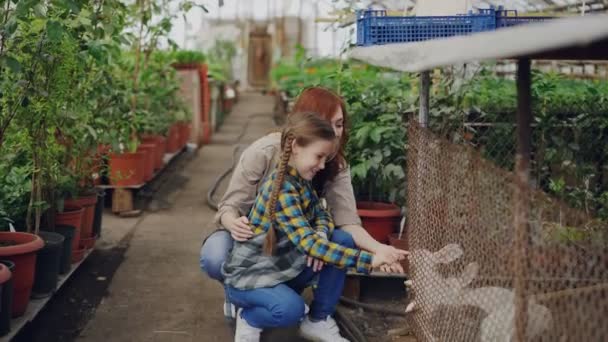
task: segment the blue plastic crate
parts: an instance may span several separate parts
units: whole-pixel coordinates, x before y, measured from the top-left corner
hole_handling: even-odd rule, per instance
[[[500,8],[479,9],[477,13],[470,13],[465,15],[449,16],[419,16],[410,17],[390,16],[383,10],[365,10],[357,11],[357,45],[361,46],[378,45],[403,42],[416,42],[433,39],[472,34],[478,32],[494,30],[503,27],[507,27],[530,22],[547,20],[549,17],[517,17],[517,12]]]
[[[387,16],[385,11],[370,11],[361,11],[357,13],[357,45],[363,46],[402,42],[416,42],[425,40],[463,35],[494,29],[495,21],[495,15],[482,14],[453,16],[427,16],[409,17]]]
[[[519,17],[516,10],[505,10],[500,8],[496,12],[496,29],[501,28],[510,27],[518,25],[538,22],[542,22],[547,20],[554,19],[554,17],[543,16],[525,17]]]

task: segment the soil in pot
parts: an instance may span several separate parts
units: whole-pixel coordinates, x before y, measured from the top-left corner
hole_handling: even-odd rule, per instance
[[[401,209],[396,205],[388,203],[372,202],[357,202],[358,213],[362,221],[363,226],[373,238],[380,242],[385,244],[389,242],[388,237],[391,234],[398,231],[401,217]]]
[[[71,269],[72,243],[74,237],[75,231],[75,227],[66,225],[60,225],[55,227],[55,232],[62,235],[64,237],[64,241],[62,245],[62,250],[61,254],[60,263],[59,274],[63,275],[68,273]]]
[[[10,331],[11,325],[11,311],[13,295],[13,283],[12,272],[14,272],[15,264],[8,260],[0,260],[0,264],[8,271],[8,279],[5,280],[0,282],[1,289],[0,306],[0,336],[4,336]],[[7,274],[4,270],[0,272],[3,276],[0,276],[1,280],[4,280]]]
[[[45,245],[38,253],[36,261],[36,269],[34,282],[32,290],[32,298],[43,298],[48,296],[55,291],[58,280],[64,238],[61,234],[45,231],[40,231],[39,236],[44,240]]]
[[[28,305],[34,280],[34,276],[36,263],[36,253],[44,246],[44,242],[39,236],[32,234],[17,232],[0,232],[0,241],[12,240],[17,242],[17,245],[5,247],[0,247],[0,259],[7,259],[15,264],[15,272],[13,273],[14,283],[14,293],[12,306],[11,310],[13,318],[21,316],[25,313]]]
[[[63,213],[57,213],[56,226],[63,225],[71,226],[75,228],[72,240],[72,256],[75,250],[80,249],[80,233],[84,215],[84,209],[80,207],[76,206],[65,206]]]

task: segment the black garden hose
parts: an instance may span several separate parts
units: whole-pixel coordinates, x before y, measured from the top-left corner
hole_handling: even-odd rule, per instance
[[[402,311],[383,307],[383,306],[365,303],[351,299],[341,296],[340,300],[343,304],[347,304],[353,306],[359,307],[365,310],[386,314],[398,316],[403,316],[403,317],[407,316],[405,310]]]
[[[262,113],[256,113],[248,116],[243,128],[237,137],[236,140],[237,145],[234,147],[233,154],[233,159],[231,164],[212,184],[207,193],[206,197],[207,201],[207,205],[212,209],[216,211],[218,210],[218,205],[217,201],[213,198],[222,181],[229,175],[232,173],[237,162],[237,156],[239,149],[247,147],[244,145],[239,143],[245,134],[249,126],[252,119],[259,117],[268,116],[272,116],[272,114]]]
[[[365,336],[360,330],[347,315],[342,308],[338,306],[335,311],[334,315],[336,320],[341,328],[342,331],[351,342],[367,342],[367,338]]]

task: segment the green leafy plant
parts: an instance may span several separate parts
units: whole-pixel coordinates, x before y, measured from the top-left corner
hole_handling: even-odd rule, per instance
[[[10,219],[19,223],[17,228],[37,232],[40,227],[40,216],[59,199],[68,196],[73,196],[90,187],[92,170],[98,160],[97,149],[99,144],[112,144],[116,150],[135,150],[138,133],[144,131],[163,131],[173,119],[171,111],[180,108],[174,99],[177,84],[167,59],[151,66],[150,56],[161,41],[165,40],[170,46],[176,46],[168,37],[172,20],[178,15],[195,7],[205,8],[190,1],[179,1],[176,12],[167,1],[155,2],[140,0],[128,6],[117,0],[108,0],[93,2],[46,2],[34,0],[30,1],[0,1],[0,169],[3,173],[0,177],[0,216],[3,223]],[[164,109],[170,113],[163,113],[166,120],[159,120]],[[132,52],[125,50],[126,46],[132,46]]]
[[[173,58],[176,64],[204,64],[207,60],[207,56],[203,52],[190,50],[176,50],[173,54]]]
[[[404,204],[405,199],[406,179],[405,168],[407,139],[406,138],[405,115],[409,106],[407,99],[409,79],[405,78],[382,78],[360,84],[361,89],[350,86],[344,86],[342,90],[345,98],[353,98],[350,103],[349,110],[351,125],[347,150],[355,192],[358,199]]]

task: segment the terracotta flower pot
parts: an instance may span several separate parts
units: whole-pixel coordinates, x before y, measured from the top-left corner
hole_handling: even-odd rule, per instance
[[[190,136],[191,127],[190,123],[185,122],[181,122],[180,124],[179,122],[179,133],[180,141],[179,145],[182,147],[187,146],[185,145],[189,142]]]
[[[78,206],[64,205],[64,211],[56,213],[56,226],[63,225],[71,226],[75,228],[74,233],[72,239],[72,255],[71,257],[73,263],[80,260],[75,255],[75,251],[80,250],[80,239],[82,223],[84,220],[85,213],[85,209]]]
[[[102,173],[104,166],[105,162],[105,158],[109,153],[112,146],[99,144],[96,151],[93,162],[92,175],[93,181],[93,185],[98,186],[96,185],[101,185],[102,179]]]
[[[388,243],[388,236],[392,233],[398,231],[401,217],[401,211],[399,207],[393,204],[376,202],[358,202],[357,205],[358,213],[361,218],[363,227],[366,229],[373,238],[382,243]]]
[[[161,169],[163,165],[163,158],[166,151],[166,147],[165,138],[159,135],[150,135],[142,138],[142,142],[145,144],[155,144],[156,149],[155,158],[155,162],[154,166],[155,170]]]
[[[0,270],[0,284],[1,288],[0,303],[0,337],[9,333],[11,329],[11,320],[12,312],[11,312],[13,297],[14,280],[12,274],[15,270],[15,266],[13,262],[9,260],[0,260],[0,263],[5,269]]]
[[[398,233],[393,233],[388,236],[390,245],[398,249],[405,250],[407,251],[409,248],[409,242],[407,236],[404,231],[400,239]],[[407,274],[409,271],[409,262],[407,258],[399,262],[400,263]]]
[[[110,179],[110,184],[117,186],[130,186],[144,184],[144,168],[145,154],[140,152],[133,153],[111,154],[109,159]]]
[[[92,195],[84,196],[65,200],[65,205],[72,207],[81,207],[84,209],[84,213],[81,226],[80,231],[79,241],[80,247],[91,248],[84,245],[84,242],[93,237],[93,222],[95,211],[95,207],[97,200],[97,194],[93,194]]]
[[[179,124],[175,123],[170,127],[168,136],[166,142],[166,152],[169,153],[174,153],[178,151],[179,151],[182,146],[180,146],[180,136],[179,131],[180,133]]]
[[[140,144],[137,151],[145,153],[144,162],[144,181],[148,181],[153,178],[155,161],[156,159],[156,144]]]
[[[15,265],[15,272],[13,273],[14,283],[14,292],[12,310],[12,318],[21,316],[25,313],[29,302],[34,279],[36,260],[36,254],[44,245],[43,240],[36,235],[27,233],[15,232],[0,232],[0,242],[4,245],[0,247],[0,258],[12,261]]]
[[[212,132],[212,124],[209,122],[205,121],[203,122],[202,123],[202,143],[204,144],[208,144],[211,142]]]

